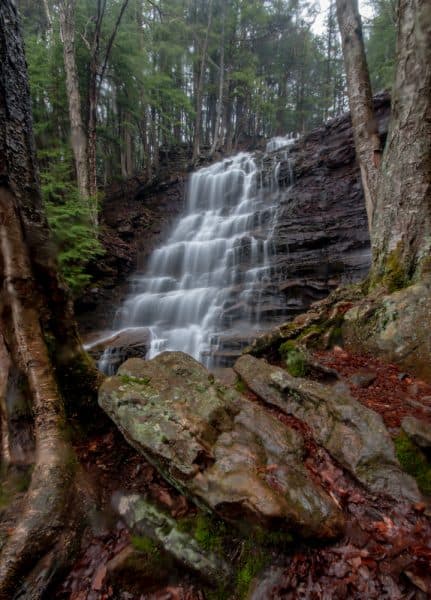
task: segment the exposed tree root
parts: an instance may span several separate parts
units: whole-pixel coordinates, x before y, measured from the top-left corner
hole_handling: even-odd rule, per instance
[[[76,465],[72,449],[65,436],[65,422],[63,402],[58,389],[40,324],[35,295],[35,287],[26,246],[23,239],[21,224],[14,208],[14,196],[6,187],[0,187],[0,244],[3,261],[3,318],[6,310],[8,318],[3,320],[6,341],[14,365],[18,366],[26,378],[34,421],[34,431],[36,447],[35,466],[23,514],[5,545],[0,556],[0,598],[6,600],[15,597],[20,588],[26,589],[25,598],[40,598],[52,578],[53,567],[37,574],[33,573],[27,583],[26,578],[36,561],[53,551],[61,538],[64,528],[73,516],[74,484]],[[55,572],[60,568],[62,562],[67,561],[69,544],[66,539],[62,552],[55,555]]]

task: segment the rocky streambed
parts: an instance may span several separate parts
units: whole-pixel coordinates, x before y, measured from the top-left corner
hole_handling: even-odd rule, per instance
[[[99,392],[99,403],[116,427],[77,452],[99,465],[110,524],[87,544],[84,555],[64,583],[61,597],[86,598],[189,598],[263,599],[270,598],[426,598],[431,591],[430,566],[431,548],[430,510],[426,494],[431,493],[431,470],[426,466],[431,422],[431,386],[375,359],[355,356],[335,346],[333,350],[310,350],[304,341],[316,335],[305,320],[297,319],[283,339],[266,338],[248,354],[244,354],[235,364],[236,385],[224,385],[193,358],[180,352],[164,352],[149,362],[135,357],[123,363],[115,376],[106,379]],[[385,405],[386,393],[399,400],[399,421]],[[420,476],[409,464],[413,455],[423,468]],[[83,595],[67,596],[72,588]]]

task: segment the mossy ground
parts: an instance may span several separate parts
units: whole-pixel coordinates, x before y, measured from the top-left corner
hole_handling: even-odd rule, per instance
[[[206,591],[207,600],[241,600],[245,598],[255,577],[270,563],[274,551],[287,550],[290,546],[293,540],[292,536],[286,532],[271,532],[264,529],[257,529],[249,534],[243,534],[219,519],[203,512],[199,512],[196,516],[181,519],[177,524],[180,529],[192,535],[205,550],[214,552],[221,555],[227,560],[231,559],[234,569],[233,582],[220,581],[216,589]]]
[[[425,455],[409,438],[403,431],[394,439],[397,457],[403,469],[415,478],[419,487],[423,494],[431,497],[431,464]]]

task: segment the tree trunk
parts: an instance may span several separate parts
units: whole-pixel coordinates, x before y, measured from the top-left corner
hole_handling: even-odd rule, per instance
[[[82,198],[88,198],[89,194],[89,183],[87,163],[87,139],[83,124],[81,113],[81,102],[79,90],[79,81],[75,57],[75,21],[74,17],[75,7],[75,0],[63,0],[59,7],[60,26],[60,30],[63,46],[64,62],[66,77],[66,83],[70,123],[71,129],[71,142],[75,163],[77,180],[79,192]]]
[[[372,279],[378,280],[385,276],[397,277],[402,283],[431,271],[431,7],[428,0],[399,0],[396,78],[393,90],[390,127],[384,152],[378,189],[376,211],[372,231],[373,264]]]
[[[198,83],[196,97],[196,111],[194,132],[193,153],[192,159],[195,163],[200,154],[201,134],[202,108],[205,73],[207,58],[208,45],[212,19],[212,6],[213,0],[209,0],[208,5],[208,16],[206,33],[201,53],[201,58]]]
[[[9,378],[14,368],[24,379],[32,414],[35,443],[35,466],[24,512],[2,549],[0,557],[0,598],[8,600],[19,593],[27,599],[40,598],[55,576],[70,557],[79,528],[72,522],[76,514],[74,507],[74,467],[73,453],[64,434],[65,409],[62,398],[78,408],[83,397],[95,404],[95,394],[99,379],[82,350],[77,333],[69,296],[58,277],[56,261],[42,204],[35,163],[32,131],[31,110],[26,68],[16,9],[11,0],[3,0],[0,4],[0,144],[0,328],[2,332],[2,365]],[[48,341],[54,362],[56,381],[47,346]],[[44,557],[44,569],[38,567],[38,561]],[[5,360],[10,360],[11,366],[4,368]],[[8,448],[12,447],[13,440],[8,439]],[[58,391],[57,382],[61,385],[62,395]]]
[[[223,110],[224,90],[225,86],[224,79],[225,64],[224,66],[225,42],[225,3],[223,0],[222,7],[222,28],[220,42],[220,54],[219,77],[219,83],[216,114],[215,120],[214,137],[210,152],[210,157],[212,157],[218,148],[222,136],[223,116]]]
[[[371,232],[376,199],[378,169],[380,161],[380,139],[378,134],[377,125],[373,115],[372,93],[363,40],[361,20],[358,10],[357,0],[337,0],[337,16],[341,35],[346,75],[347,79],[349,100],[356,152],[360,168],[368,219],[368,224]]]

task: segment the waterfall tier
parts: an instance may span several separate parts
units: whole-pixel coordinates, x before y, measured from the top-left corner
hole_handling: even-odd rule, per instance
[[[245,152],[195,172],[190,176],[185,212],[174,225],[164,245],[153,251],[144,274],[134,276],[132,292],[117,314],[115,325],[116,329],[135,328],[148,328],[151,339],[149,359],[164,350],[182,350],[210,367],[229,363],[229,357],[238,355],[241,348],[260,332],[268,328],[284,312],[285,300],[271,280],[270,272],[271,258],[274,252],[271,235],[275,222],[278,203],[278,164],[274,159],[268,169],[268,157],[257,157]]]

